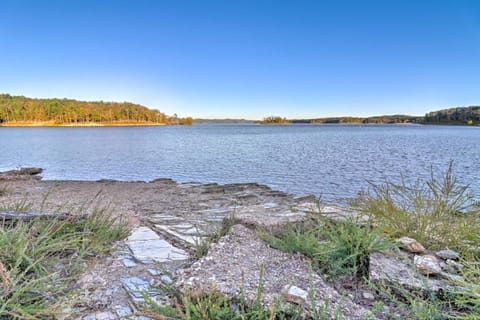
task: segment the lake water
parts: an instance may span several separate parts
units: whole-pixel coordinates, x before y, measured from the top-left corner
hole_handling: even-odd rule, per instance
[[[219,124],[206,125],[155,127],[69,128],[0,128],[0,171],[29,166],[44,167],[44,179],[66,179],[97,180],[103,178],[123,180],[150,180],[161,177],[174,179],[179,182],[212,182],[225,183],[256,182],[268,185],[275,189],[297,194],[314,194],[330,201],[340,198],[351,197],[367,185],[367,180],[380,183],[384,178],[398,179],[403,175],[408,179],[428,177],[431,165],[436,170],[445,170],[450,160],[455,160],[455,171],[461,183],[470,183],[477,198],[480,194],[480,127],[468,127],[405,125],[298,125],[276,126]]]

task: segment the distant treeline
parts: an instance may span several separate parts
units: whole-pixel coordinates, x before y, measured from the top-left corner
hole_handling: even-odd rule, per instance
[[[164,124],[190,124],[191,118],[179,119],[176,116],[170,117],[159,111],[149,109],[141,105],[125,102],[121,103],[100,101],[94,102],[79,101],[70,99],[36,99],[19,96],[12,96],[8,94],[0,94],[0,124],[25,123],[48,123],[50,122],[56,125],[68,124],[97,123],[141,123]]]
[[[292,120],[292,123],[310,123],[337,124],[341,123],[360,124],[382,124],[405,123],[418,123],[422,121],[423,117],[419,117],[403,115],[392,115],[388,116],[386,115],[384,116],[360,117],[330,117],[326,118],[306,119],[300,119]]]
[[[468,107],[451,108],[427,113],[424,118],[424,123],[428,124],[432,123],[433,124],[452,124],[475,125],[480,125],[480,106],[472,106]]]
[[[198,118],[194,119],[194,124],[252,124],[256,122],[254,120],[238,119],[225,118],[223,119],[211,119]]]
[[[301,119],[291,120],[292,123],[329,123],[370,124],[386,124],[407,123],[430,124],[441,124],[464,125],[480,125],[480,106],[472,106],[468,107],[460,107],[441,110],[430,112],[423,116],[395,115],[376,116],[368,117],[334,117],[310,119]]]

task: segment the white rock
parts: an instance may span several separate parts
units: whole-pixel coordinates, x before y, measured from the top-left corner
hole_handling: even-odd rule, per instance
[[[371,300],[375,300],[375,297],[371,292],[365,291],[362,294],[363,298],[366,299]]]
[[[455,251],[451,250],[441,250],[435,253],[436,255],[437,256],[443,259],[457,260],[459,257],[459,253]]]
[[[286,301],[289,302],[301,305],[305,304],[308,298],[308,292],[298,287],[288,285],[284,287],[283,292]]]
[[[402,248],[407,251],[413,253],[421,253],[425,251],[425,249],[422,244],[415,240],[415,239],[407,237],[404,237],[397,239],[396,242],[399,243]]]
[[[436,257],[432,255],[427,255],[423,256],[415,255],[414,258],[414,264],[418,272],[419,272],[424,275],[433,275],[438,274],[443,271],[442,270]]]

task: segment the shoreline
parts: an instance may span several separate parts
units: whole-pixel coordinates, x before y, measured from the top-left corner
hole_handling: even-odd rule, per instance
[[[123,319],[125,315],[134,316],[144,311],[153,311],[143,302],[148,298],[172,306],[172,293],[154,290],[168,284],[174,293],[188,298],[189,292],[207,293],[213,287],[230,301],[236,301],[241,288],[246,288],[247,302],[261,301],[263,308],[268,309],[274,298],[282,295],[295,297],[287,301],[299,305],[298,310],[308,315],[310,309],[305,307],[309,289],[318,299],[314,305],[321,305],[327,298],[333,305],[326,310],[330,316],[339,312],[345,319],[366,319],[369,314],[379,315],[375,319],[389,319],[392,310],[397,313],[403,310],[394,298],[388,299],[379,290],[365,286],[367,280],[376,285],[393,283],[404,289],[422,292],[453,292],[467,288],[467,280],[460,270],[469,266],[461,259],[462,265],[452,261],[467,255],[462,251],[452,251],[447,244],[426,238],[419,243],[403,230],[399,236],[384,234],[370,222],[371,216],[351,208],[325,205],[313,196],[294,196],[257,183],[178,183],[168,178],[130,182],[104,179],[95,181],[41,180],[42,168],[23,168],[0,173],[0,203],[8,219],[19,220],[33,217],[66,221],[66,226],[86,221],[85,226],[90,226],[87,240],[96,241],[84,263],[72,279],[60,278],[74,288],[75,301],[86,301],[58,311],[62,319]],[[312,273],[312,263],[321,261],[315,253],[299,251],[307,245],[321,247],[327,242],[346,251],[351,244],[374,246],[370,251],[360,253],[368,263],[367,271],[351,273],[349,265],[343,267],[348,276],[343,277],[329,269],[316,269]],[[285,247],[274,245],[290,230],[295,230],[296,237],[285,243],[297,252],[293,255]],[[69,268],[79,255],[66,255],[60,250],[58,259],[60,267]],[[34,242],[37,235],[19,225],[18,232]],[[309,230],[337,235],[332,238],[312,238]],[[385,303],[386,307],[377,312],[376,303]],[[338,249],[327,255],[338,260]],[[101,245],[107,250],[99,254],[94,249]],[[325,280],[327,276],[335,276],[335,282]],[[349,236],[346,245],[343,235],[346,231]],[[107,238],[118,234],[119,228],[125,231],[119,236]],[[101,305],[98,309],[91,309],[91,305]],[[44,234],[52,239],[55,234]],[[65,301],[56,297],[59,304]],[[262,287],[261,297],[257,290]]]
[[[97,123],[91,122],[87,123],[67,124],[55,124],[50,122],[46,123],[20,123],[10,123],[0,124],[0,127],[121,127],[152,126],[167,126],[170,124],[160,123]]]

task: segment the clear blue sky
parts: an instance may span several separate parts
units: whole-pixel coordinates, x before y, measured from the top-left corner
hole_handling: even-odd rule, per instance
[[[212,1],[153,0],[109,1],[0,0],[0,92],[36,97],[66,97],[87,100],[133,101],[172,114],[177,112],[180,116],[261,118],[272,114],[293,118],[343,115],[418,114],[444,107],[480,104],[480,1],[451,0],[331,1],[234,0]]]

